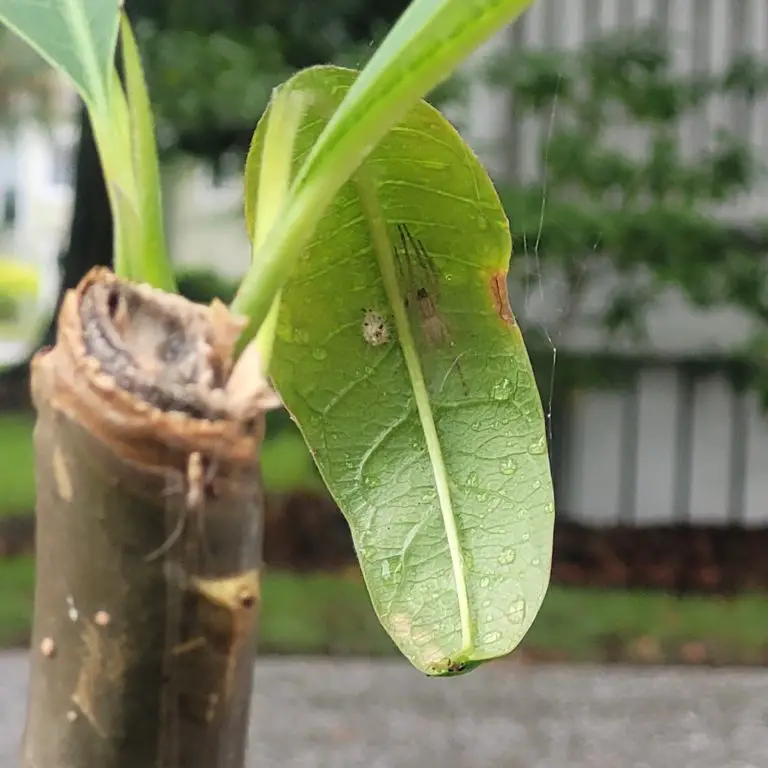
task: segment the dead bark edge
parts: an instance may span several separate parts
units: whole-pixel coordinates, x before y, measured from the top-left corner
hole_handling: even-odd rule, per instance
[[[259,594],[263,505],[257,458],[264,430],[264,411],[275,403],[254,353],[246,353],[232,370],[232,347],[243,325],[217,301],[209,307],[120,280],[106,269],[96,268],[65,298],[59,316],[56,346],[40,352],[32,363],[32,395],[38,413],[35,432],[37,506],[36,583],[28,714],[23,746],[23,765],[32,768],[91,768],[169,766],[238,768],[244,764]]]

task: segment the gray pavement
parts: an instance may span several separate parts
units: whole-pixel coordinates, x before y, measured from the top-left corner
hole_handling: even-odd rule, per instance
[[[401,662],[279,659],[260,659],[256,678],[250,767],[261,768],[768,768],[768,671],[719,671],[703,669],[633,669],[610,667],[581,667],[523,666],[512,663],[495,664],[453,680],[429,680]],[[27,667],[24,655],[0,654],[0,768],[15,768],[24,716]]]

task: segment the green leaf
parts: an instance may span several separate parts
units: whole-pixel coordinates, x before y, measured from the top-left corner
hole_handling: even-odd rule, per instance
[[[115,0],[0,0],[0,21],[25,40],[52,65],[70,78],[83,99],[91,108],[106,109],[118,26],[119,3]]]
[[[137,48],[127,19],[123,26],[124,41],[123,56],[128,94],[124,93],[114,66],[114,54],[118,30],[121,2],[113,0],[0,0],[0,20],[35,49],[55,68],[68,75],[87,106],[105,176],[115,226],[113,259],[115,271],[122,276],[147,282],[164,290],[175,290],[175,281],[167,255],[163,232],[159,174],[152,115]]]
[[[133,256],[135,263],[132,268],[138,279],[168,291],[174,291],[176,287],[174,274],[168,256],[164,233],[159,166],[152,110],[136,42],[127,16],[123,13],[121,21],[121,46],[125,78],[131,153],[136,191],[136,204],[141,235],[138,250]]]
[[[270,373],[283,401],[298,422],[326,482],[348,520],[375,611],[394,641],[416,667],[432,675],[455,674],[514,650],[531,624],[547,590],[552,545],[553,501],[543,411],[520,330],[515,324],[506,300],[506,276],[511,244],[507,220],[486,172],[449,123],[431,106],[421,101],[389,133],[329,205],[284,288]],[[321,66],[297,75],[294,87],[315,95],[295,142],[294,167],[299,169],[334,109],[354,82],[356,72]],[[259,172],[268,112],[257,127],[246,168],[246,211],[258,210]]]
[[[285,217],[260,249],[259,259],[246,276],[232,307],[251,318],[250,335],[262,323],[297,253],[303,246],[328,204],[366,156],[399,120],[418,100],[450,76],[453,69],[475,48],[526,9],[532,0],[414,0],[385,39],[317,140],[306,162],[299,171]],[[246,216],[251,218],[253,209],[246,209]]]

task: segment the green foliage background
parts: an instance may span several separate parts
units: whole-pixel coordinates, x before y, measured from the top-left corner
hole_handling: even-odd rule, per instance
[[[626,278],[613,292],[599,323],[615,337],[642,339],[645,316],[662,290],[674,285],[697,307],[735,306],[754,319],[756,332],[749,344],[700,363],[732,371],[736,380],[768,394],[768,367],[763,362],[768,344],[768,293],[766,286],[768,227],[763,219],[735,224],[710,215],[715,206],[748,193],[765,173],[765,163],[743,137],[721,129],[713,133],[706,149],[693,156],[683,144],[677,127],[682,119],[695,119],[711,97],[725,98],[734,109],[748,110],[768,93],[768,66],[749,55],[738,56],[719,76],[674,74],[667,35],[651,26],[603,38],[577,51],[524,51],[502,53],[491,60],[482,74],[490,84],[509,93],[508,135],[514,137],[522,120],[535,116],[553,128],[539,159],[547,180],[521,181],[514,163],[515,142],[510,140],[506,167],[495,179],[511,222],[516,255],[511,280],[536,285],[542,270],[555,266],[566,289],[560,315],[576,314],[592,281],[609,265]],[[176,148],[215,158],[222,149],[241,151],[237,125],[251,127],[266,102],[270,87],[292,69],[322,59],[358,64],[366,59],[369,39],[377,39],[403,4],[382,2],[365,6],[355,0],[337,1],[320,8],[308,5],[289,20],[276,4],[257,11],[258,25],[234,35],[224,30],[222,12],[201,11],[182,33],[172,26],[186,16],[180,11],[161,20],[171,31],[162,32],[159,24],[144,29],[151,88],[167,130],[177,138]],[[556,373],[561,384],[622,385],[628,367],[610,356],[586,361],[561,355]],[[532,324],[525,337],[548,387],[552,348],[543,330]],[[610,140],[617,127],[648,140],[645,156]],[[467,83],[456,79],[432,100],[464,102]],[[198,61],[210,61],[200,65],[228,82],[195,76]],[[244,87],[245,100],[226,96]],[[218,30],[209,45],[205,36],[214,27]],[[231,11],[229,21],[243,18]],[[176,69],[166,63],[173,55]]]
[[[523,118],[534,116],[553,127],[540,157],[541,177],[533,183],[520,183],[512,163],[496,180],[511,222],[517,259],[513,278],[536,285],[542,271],[555,267],[564,289],[560,313],[565,323],[578,313],[589,287],[608,267],[620,276],[604,312],[596,319],[611,337],[639,341],[645,337],[645,320],[663,289],[675,287],[697,308],[734,307],[754,321],[755,335],[745,346],[697,360],[701,365],[730,371],[736,384],[756,387],[768,403],[766,355],[768,221],[759,219],[736,223],[712,214],[719,205],[745,197],[766,172],[766,163],[743,134],[708,125],[702,111],[711,98],[723,99],[734,112],[748,114],[768,92],[768,66],[748,55],[738,56],[720,75],[681,75],[673,72],[670,46],[675,44],[660,28],[648,27],[601,39],[578,51],[505,53],[493,59],[485,73],[492,84],[510,93],[509,127],[512,137]],[[561,385],[622,384],[629,367],[610,356],[595,360],[558,358],[557,374]],[[690,152],[678,129],[682,120],[698,120],[704,132],[712,130],[702,151]],[[551,344],[540,328],[530,327],[525,337],[542,365],[551,367]],[[616,141],[617,128],[628,137],[644,137],[648,152],[639,152],[626,141]],[[536,259],[519,257],[531,251],[537,242]]]

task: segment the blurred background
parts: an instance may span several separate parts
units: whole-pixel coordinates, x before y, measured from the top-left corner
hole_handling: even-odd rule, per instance
[[[516,658],[523,660],[762,665],[768,663],[768,354],[767,206],[768,114],[768,4],[760,0],[537,0],[521,20],[478,51],[453,79],[430,96],[467,138],[494,178],[511,222],[514,244],[509,294],[533,358],[548,419],[557,499],[557,528],[552,587],[539,617]],[[334,0],[287,3],[244,0],[131,0],[127,6],[137,28],[157,113],[168,236],[184,294],[198,301],[231,297],[250,257],[242,215],[242,168],[250,136],[273,87],[300,66],[330,62],[360,67],[406,5],[404,0]],[[111,254],[111,221],[92,137],[75,96],[44,64],[3,29],[0,42],[0,646],[21,646],[27,641],[33,585],[34,481],[27,360],[39,345],[52,339],[51,322],[61,293]],[[370,609],[343,518],[326,492],[300,436],[285,413],[271,414],[263,462],[268,501],[262,646],[263,652],[388,656],[394,651]]]

